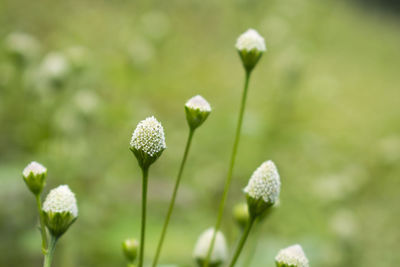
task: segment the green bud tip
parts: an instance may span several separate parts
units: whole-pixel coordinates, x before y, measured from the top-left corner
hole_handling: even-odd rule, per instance
[[[185,109],[187,121],[191,129],[195,129],[201,125],[207,118],[212,110],[210,104],[207,102],[208,101],[198,94],[187,101],[185,105]]]
[[[248,207],[246,203],[240,203],[236,205],[235,205],[233,209],[233,216],[235,221],[239,226],[240,228],[244,229],[246,226],[248,222],[249,218],[249,214]]]
[[[47,174],[47,170],[44,166],[37,162],[33,161],[26,166],[22,173],[23,178],[26,184],[32,193],[36,195],[40,194],[42,192],[44,185],[45,187],[45,182]]]
[[[126,239],[122,244],[122,248],[125,255],[129,262],[133,263],[135,260],[137,256],[138,248],[139,245],[137,240],[132,238],[130,239]]]
[[[264,39],[255,29],[250,29],[238,37],[236,44],[236,47],[242,60],[243,65],[248,72],[249,72],[254,68],[264,52],[266,51],[266,47]]]
[[[51,234],[56,237],[60,237],[70,226],[78,217],[78,209],[76,199],[74,194],[67,185],[61,185],[56,188],[51,190],[47,197],[43,205],[43,212],[45,220],[45,223]]]

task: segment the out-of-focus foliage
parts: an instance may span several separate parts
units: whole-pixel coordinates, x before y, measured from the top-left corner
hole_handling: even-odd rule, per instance
[[[400,18],[354,2],[330,0],[216,1],[61,1],[1,0],[0,6],[0,266],[40,266],[42,260],[35,204],[21,177],[22,168],[33,159],[48,167],[48,179],[44,194],[60,184],[68,184],[76,194],[80,211],[78,220],[61,240],[55,256],[55,266],[125,266],[120,243],[127,238],[139,236],[141,171],[128,148],[131,134],[137,122],[153,114],[163,123],[168,147],[150,173],[147,259],[152,259],[188,131],[183,106],[186,100],[199,93],[212,103],[213,111],[206,123],[197,131],[160,262],[193,267],[192,250],[199,233],[215,223],[216,210],[227,169],[243,80],[243,68],[234,46],[237,36],[250,27],[256,28],[266,39],[268,49],[255,70],[251,82],[242,138],[231,192],[222,230],[232,248],[239,232],[230,213],[233,205],[244,200],[242,190],[254,169],[267,159],[273,159],[280,171],[282,181],[281,206],[257,228],[250,241],[259,243],[255,250],[251,244],[243,252],[242,260],[250,267],[273,266],[273,259],[279,249],[295,243],[301,243],[313,266],[344,266],[383,267],[396,266],[400,261],[400,206],[399,183],[400,167],[400,89]]]

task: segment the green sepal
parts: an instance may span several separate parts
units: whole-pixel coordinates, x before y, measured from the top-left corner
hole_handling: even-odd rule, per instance
[[[208,266],[211,267],[218,267],[222,265],[223,261],[220,261],[212,262],[210,258]],[[196,262],[199,267],[203,267],[204,265],[205,260],[203,259],[196,258]]]
[[[280,263],[277,261],[275,261],[276,265],[276,267],[299,267],[296,265],[289,265],[284,263]]]
[[[64,234],[72,224],[76,221],[77,217],[75,217],[69,212],[50,212],[42,211],[44,216],[44,221],[46,226],[51,234],[57,238],[58,238]]]
[[[248,207],[250,216],[254,218],[259,216],[263,216],[266,211],[271,207],[272,207],[274,203],[264,201],[263,198],[256,199],[251,197],[247,194],[246,196],[247,202]]]
[[[253,70],[253,69],[256,65],[263,54],[264,53],[256,49],[253,49],[249,51],[245,50],[238,50],[240,56],[244,67],[248,73],[249,72]]]
[[[198,109],[193,109],[186,106],[185,105],[185,109],[186,117],[189,127],[193,130],[202,125],[209,115],[211,113],[208,111],[202,111]]]
[[[39,195],[42,191],[46,183],[46,180],[47,172],[45,172],[41,174],[36,175],[32,172],[31,171],[27,177],[26,178],[23,174],[23,178],[30,191],[35,195]]]
[[[150,165],[154,163],[161,155],[164,150],[164,149],[155,154],[156,155],[151,156],[141,150],[138,150],[133,147],[130,147],[130,149],[136,157],[138,161],[139,166],[143,169],[148,169]]]

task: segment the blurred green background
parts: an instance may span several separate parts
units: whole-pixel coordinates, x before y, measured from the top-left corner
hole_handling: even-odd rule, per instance
[[[273,259],[280,248],[296,243],[301,243],[313,266],[352,266],[375,267],[397,266],[400,261],[400,196],[399,192],[400,156],[400,20],[395,2],[373,1],[316,0],[226,1],[197,0],[145,1],[54,1],[0,0],[0,266],[41,266],[42,260],[34,199],[21,178],[22,169],[33,159],[48,167],[48,181],[44,194],[60,184],[68,184],[77,196],[80,212],[78,220],[61,240],[56,251],[54,266],[125,266],[120,244],[125,237],[139,237],[141,178],[136,160],[128,148],[132,131],[140,120],[154,114],[164,125],[168,149],[151,169],[146,256],[148,263],[154,253],[188,132],[183,107],[186,100],[199,93],[212,103],[213,113],[196,134],[161,259],[161,263],[175,263],[181,266],[193,266],[192,249],[199,234],[214,223],[228,165],[244,77],[242,66],[234,46],[237,37],[249,27],[255,28],[265,37],[268,49],[253,73],[236,169],[222,228],[232,249],[239,232],[232,220],[231,207],[244,199],[242,190],[251,174],[264,160],[273,159],[279,168],[282,181],[281,204],[277,211],[255,231],[241,258],[243,266],[274,266]]]

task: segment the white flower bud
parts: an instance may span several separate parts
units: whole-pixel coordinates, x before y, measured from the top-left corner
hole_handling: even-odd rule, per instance
[[[45,223],[49,230],[54,236],[58,237],[62,235],[77,218],[78,214],[78,209],[76,199],[74,194],[67,185],[61,185],[56,188],[51,190],[46,199],[43,205],[43,212],[45,216]]]
[[[280,190],[281,183],[279,174],[275,165],[271,160],[268,160],[255,170],[250,179],[248,184],[243,191],[246,193],[250,214],[253,216],[257,216],[261,214],[269,207],[273,205],[277,202],[279,198]]]
[[[47,175],[47,170],[44,166],[37,162],[34,161],[32,162],[26,166],[22,173],[23,178],[24,180],[31,192],[37,195],[41,193],[43,188],[45,184],[45,180]]]
[[[266,50],[266,47],[264,39],[255,29],[250,29],[238,37],[236,44],[236,47],[241,57],[244,66],[247,71],[251,71],[255,66],[262,55]]]
[[[198,239],[194,249],[193,256],[197,262],[199,266],[203,266],[203,264],[207,256],[214,232],[214,228],[209,228],[202,233]],[[216,267],[220,265],[226,261],[228,256],[226,240],[222,232],[218,231],[215,240],[212,252],[211,253],[209,261],[209,266]]]
[[[132,138],[130,144],[130,148],[137,158],[141,167],[146,168],[152,164],[161,154],[166,148],[165,137],[163,128],[160,122],[158,122],[154,116],[147,118],[139,123],[133,133]]]
[[[185,105],[185,109],[187,121],[192,130],[200,126],[207,118],[211,111],[211,107],[207,100],[202,97],[203,96],[197,95],[187,101]]]
[[[58,52],[49,52],[43,60],[42,65],[41,63],[40,73],[45,80],[51,86],[59,87],[62,86],[67,78],[70,71],[70,65],[65,56]]]
[[[38,41],[32,36],[28,34],[19,32],[15,32],[10,34],[6,37],[5,44],[6,48],[10,55],[14,57],[19,63],[24,64],[34,59],[38,56],[40,49],[40,45]]]
[[[279,251],[279,252],[275,259],[277,267],[309,267],[309,263],[307,258],[301,246],[297,244],[288,247]]]

